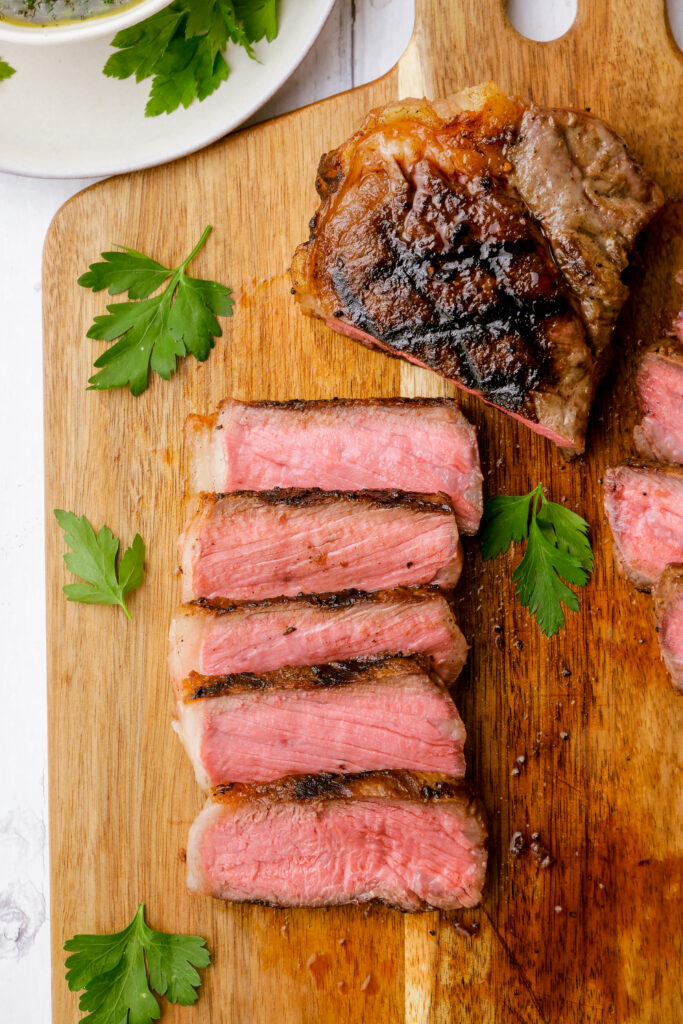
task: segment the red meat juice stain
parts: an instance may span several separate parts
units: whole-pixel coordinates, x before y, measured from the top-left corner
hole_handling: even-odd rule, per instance
[[[313,977],[316,986],[319,990],[324,982],[325,977],[330,966],[330,957],[326,954],[320,954],[314,953],[309,958],[305,964]]]

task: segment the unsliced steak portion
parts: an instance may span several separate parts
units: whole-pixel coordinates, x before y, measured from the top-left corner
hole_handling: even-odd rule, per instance
[[[178,702],[176,728],[194,767],[198,784],[206,790],[224,782],[269,782],[286,775],[325,772],[354,772],[378,769],[408,769],[443,773],[457,778],[465,775],[465,728],[442,680],[431,670],[427,657],[366,659],[312,667],[286,668],[262,675],[247,674],[207,677],[192,673],[185,682],[183,699]]]
[[[215,417],[189,416],[185,436],[190,455],[192,490],[222,492],[296,487],[354,491],[373,487],[425,493],[446,493],[452,500],[459,529],[471,535],[477,532],[483,508],[482,479],[476,433],[453,400],[426,399],[346,400],[243,403],[229,399],[223,402]]]
[[[604,474],[605,509],[612,532],[617,559],[624,574],[640,589],[649,589],[658,582],[668,565],[683,562],[683,468],[661,467],[651,464],[639,465],[635,464],[608,468]]]
[[[639,453],[646,459],[683,464],[683,346],[662,346],[645,354],[639,367],[636,382],[638,402],[644,417],[634,430],[634,439]]]
[[[286,489],[267,492],[236,492],[224,495],[204,494],[197,499],[196,508],[181,538],[182,600],[225,598],[236,600],[256,600],[310,593],[334,593],[349,589],[368,591],[433,583],[448,588],[454,587],[462,569],[462,552],[453,507],[446,495],[423,495],[392,491],[331,492],[319,490]]]
[[[357,775],[323,775],[286,778],[272,784],[218,787],[191,827],[187,850],[188,887],[191,892],[234,901],[248,901],[280,906],[331,906],[345,903],[377,901],[408,911],[473,907],[480,902],[486,869],[486,830],[482,807],[467,784],[440,775],[405,772],[370,772]]]
[[[683,564],[668,566],[653,591],[655,611],[660,649],[673,683],[683,693]]]
[[[661,192],[625,151],[623,140],[604,124],[585,114],[526,106],[487,83],[439,102],[404,100],[372,111],[352,138],[321,159],[316,184],[322,202],[311,224],[310,239],[295,252],[291,270],[294,294],[306,312],[323,318],[335,330],[431,369],[519,419],[572,452],[584,449],[588,414],[609,333],[626,293],[619,278],[634,238],[662,202]]]
[[[178,697],[182,697],[182,683],[193,670],[206,675],[269,672],[285,666],[315,665],[387,653],[422,653],[430,657],[434,670],[448,683],[456,679],[466,660],[467,644],[447,602],[437,590],[399,589],[372,594],[348,592],[340,595],[314,596],[250,603],[191,604],[179,609],[173,619],[170,634],[169,666]]]

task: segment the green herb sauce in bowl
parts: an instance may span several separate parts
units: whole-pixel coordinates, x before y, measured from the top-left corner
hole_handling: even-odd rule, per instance
[[[169,5],[170,0],[0,0],[0,46],[10,43],[27,44],[33,46],[64,44],[100,37],[111,39],[117,32],[143,20]]]
[[[44,27],[50,25],[81,21],[90,18],[114,13],[122,8],[136,5],[141,0],[0,0],[0,18],[21,25],[28,25]]]

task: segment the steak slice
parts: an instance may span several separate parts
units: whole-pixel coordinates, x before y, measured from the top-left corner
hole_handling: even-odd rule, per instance
[[[683,564],[669,566],[662,575],[653,592],[655,612],[661,653],[672,681],[679,691],[683,692]]]
[[[664,345],[645,354],[640,364],[636,380],[638,402],[644,418],[634,429],[634,439],[639,452],[645,459],[683,464],[683,346],[677,347]]]
[[[642,420],[634,429],[634,440],[637,451],[645,459],[679,463],[683,462],[683,273],[683,201],[671,200],[666,202],[653,220],[647,234],[643,255],[643,272],[634,280],[629,311],[629,341],[633,349],[626,386],[626,414],[630,396],[635,394]]]
[[[322,318],[337,331],[431,369],[515,417],[568,450],[578,452],[584,449],[587,420],[609,333],[627,291],[619,280],[634,238],[662,202],[661,192],[625,151],[623,140],[604,124],[582,113],[528,107],[504,95],[490,82],[439,102],[404,100],[372,111],[352,138],[321,159],[316,184],[322,202],[311,224],[310,239],[295,251],[291,271],[294,294],[306,312]]]
[[[448,588],[454,587],[462,569],[462,551],[452,505],[446,495],[421,495],[395,491],[335,492],[291,489],[266,492],[236,492],[224,495],[204,494],[197,499],[196,509],[180,539],[182,578],[181,600],[225,598],[236,600],[257,600],[308,593],[334,593],[353,588],[368,591],[433,583]]]
[[[482,807],[467,784],[441,775],[400,771],[290,777],[271,784],[218,786],[190,829],[187,851],[188,887],[191,892],[234,901],[246,901],[286,907],[317,907],[376,901],[407,911],[472,907],[480,902],[486,869],[486,830]]]
[[[604,474],[605,497],[605,509],[614,539],[615,555],[622,571],[639,589],[647,590],[657,583],[668,565],[683,562],[683,468],[633,464],[608,468]]]
[[[284,668],[261,676],[247,674],[207,677],[192,673],[184,685],[184,698],[178,702],[176,728],[192,762],[199,785],[208,790],[222,782],[268,782],[287,775],[326,772],[355,772],[380,769],[410,769],[464,777],[465,728],[442,680],[430,669],[427,657],[377,658],[312,667]]]
[[[185,436],[190,455],[192,490],[220,492],[298,487],[356,491],[373,487],[425,493],[446,493],[452,501],[459,529],[469,535],[477,532],[483,508],[482,477],[475,428],[465,419],[454,400],[424,399],[348,400],[243,403],[230,399],[223,402],[217,415],[211,417],[189,416]]]
[[[269,672],[285,666],[309,666],[387,653],[421,653],[429,656],[434,669],[445,682],[455,681],[466,660],[467,644],[444,597],[435,589],[400,589],[372,594],[348,592],[340,595],[314,596],[250,603],[200,603],[183,606],[177,611],[171,624],[169,658],[170,671],[178,697],[182,697],[182,683],[193,670],[206,675]]]

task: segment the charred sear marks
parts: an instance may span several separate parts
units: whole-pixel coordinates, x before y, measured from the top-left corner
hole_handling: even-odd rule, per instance
[[[483,809],[472,788],[468,783],[438,774],[395,770],[385,770],[343,774],[325,773],[284,777],[272,783],[220,785],[212,791],[215,800],[227,799],[242,802],[298,802],[342,800],[385,799],[416,801],[427,803],[438,802],[456,802],[467,814],[475,816],[485,825]]]
[[[294,609],[298,606],[306,606],[327,609],[342,609],[361,604],[373,605],[400,600],[413,604],[425,601],[444,601],[441,591],[438,586],[425,586],[421,587],[399,587],[388,590],[369,593],[351,589],[337,593],[300,595],[294,598],[283,597],[256,601],[237,601],[215,598],[199,598],[183,607],[190,609],[196,609],[218,615],[234,613],[243,610]]]
[[[238,491],[216,494],[204,493],[199,497],[204,506],[219,504],[226,507],[237,506],[249,499],[256,507],[262,505],[301,508],[323,507],[343,503],[353,506],[400,509],[404,511],[421,512],[426,511],[453,515],[452,501],[444,494],[422,494],[392,489],[352,491],[324,490],[320,488],[276,488],[269,491]]]
[[[370,224],[378,257],[370,264],[345,253],[325,270],[340,301],[339,310],[344,318],[397,352],[415,358],[513,411],[521,409],[529,392],[553,382],[549,335],[556,319],[573,318],[564,286],[539,231],[503,184],[488,177],[460,186],[458,182],[448,182],[429,167],[422,167],[420,188],[406,182],[403,201],[388,200],[375,212]]]
[[[185,685],[186,701],[199,700],[229,694],[270,689],[325,689],[341,687],[361,681],[376,682],[393,679],[406,672],[419,672],[431,675],[428,657],[417,655],[388,654],[311,666],[287,667],[260,675],[249,673],[242,673],[218,676],[205,676],[195,672],[190,673]]]
[[[454,174],[437,165],[439,149],[410,164],[400,153],[370,174],[353,165],[342,185],[339,180],[339,162],[328,158],[320,164],[331,176],[318,179],[320,195],[326,199],[344,188],[344,207],[319,212],[308,254],[317,286],[333,305],[326,314],[347,322],[399,354],[418,360],[509,410],[520,411],[531,393],[556,384],[552,358],[552,337],[560,321],[578,321],[544,235],[501,169],[500,156],[506,136],[504,129],[482,136],[483,122],[454,139],[464,147],[472,146],[478,160],[474,173],[468,173],[466,159]],[[356,154],[357,164],[364,159],[362,145]],[[500,150],[493,159],[490,148]]]

